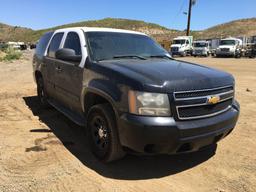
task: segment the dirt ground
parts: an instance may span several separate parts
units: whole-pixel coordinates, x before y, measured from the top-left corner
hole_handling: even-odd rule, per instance
[[[235,130],[225,139],[220,142],[217,147],[206,151],[189,154],[169,156],[149,156],[151,157],[129,155],[120,161],[109,164],[103,164],[97,161],[88,150],[81,128],[77,126],[60,113],[53,109],[43,111],[38,105],[34,83],[32,77],[31,52],[26,52],[24,58],[20,61],[0,63],[0,191],[15,191],[19,192],[26,191],[84,191],[88,192],[93,191],[138,192],[154,192],[189,191],[227,192],[256,191],[256,144],[255,140],[256,132],[256,59],[210,58],[179,58],[188,61],[192,61],[221,69],[232,73],[236,79],[236,97],[241,105],[241,114]]]

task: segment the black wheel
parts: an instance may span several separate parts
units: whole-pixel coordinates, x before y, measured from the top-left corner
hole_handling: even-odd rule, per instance
[[[240,50],[236,50],[235,54],[235,58],[241,58],[242,54]]]
[[[42,76],[41,78],[40,76],[37,80],[37,93],[40,103],[43,108],[47,108],[50,107],[50,106],[47,100],[47,95],[45,91],[43,80]]]
[[[90,143],[90,147],[93,154],[100,160],[104,162],[110,162],[116,160],[121,159],[125,154],[120,143],[117,130],[115,118],[114,119],[115,115],[113,111],[111,106],[108,104],[100,104],[92,107],[89,112],[87,120],[88,120],[87,126],[88,130],[88,139]]]

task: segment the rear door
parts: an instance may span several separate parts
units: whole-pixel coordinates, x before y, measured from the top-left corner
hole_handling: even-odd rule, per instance
[[[44,57],[45,55],[46,49],[53,34],[53,32],[47,32],[49,33],[45,33],[40,39],[36,47],[36,50],[33,59],[33,67],[34,71],[36,70],[40,70],[44,78],[43,79],[45,80],[47,76],[47,71],[45,67],[46,65],[44,61]]]
[[[65,33],[61,32],[59,33],[55,33],[52,38],[48,47],[46,55],[44,58],[45,70],[46,76],[45,81],[46,89],[48,96],[52,98],[56,98],[55,81],[56,81],[55,77],[56,77],[56,63],[55,53],[59,48],[61,44],[64,34]]]
[[[81,91],[83,86],[84,56],[87,54],[83,54],[83,48],[85,48],[85,41],[80,39],[85,37],[83,33],[81,37],[80,31],[81,30],[77,31],[73,30],[75,31],[70,31],[65,34],[65,39],[63,44],[63,48],[73,49],[75,51],[76,55],[83,56],[81,60],[77,62],[69,61],[56,60],[56,68],[58,69],[56,75],[56,91],[58,99],[63,105],[67,107],[71,110],[79,113],[82,112],[80,97],[81,97]]]

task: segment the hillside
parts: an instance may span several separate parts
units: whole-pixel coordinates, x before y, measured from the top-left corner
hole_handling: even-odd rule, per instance
[[[34,42],[38,40],[43,33],[61,28],[72,27],[82,26],[93,27],[100,27],[115,28],[131,30],[138,31],[148,34],[152,36],[157,36],[168,35],[175,36],[178,31],[176,30],[171,30],[162,26],[153,23],[149,23],[142,21],[136,20],[122,19],[104,18],[106,19],[98,20],[93,20],[81,22],[74,23],[58,26],[51,28],[39,30],[35,30],[19,27],[10,26],[5,24],[0,24],[0,41],[19,41]]]
[[[31,29],[25,28],[17,26],[12,26],[0,23],[0,42],[3,41],[31,41],[30,34],[34,31]]]
[[[99,20],[94,20],[81,22],[68,24],[46,29],[36,30],[3,24],[0,23],[0,41],[18,41],[33,42],[37,41],[44,32],[66,27],[86,26],[91,27],[100,27],[117,28],[138,31],[145,33],[152,36],[159,41],[169,40],[179,35],[185,35],[184,31],[173,30],[153,23],[149,23],[142,21],[136,20],[122,19],[107,18]],[[190,33],[196,38],[212,38],[217,37],[238,36],[242,36],[244,35],[249,36],[256,35],[256,18],[252,18],[246,19],[237,20],[219,25],[210,28],[202,31],[194,31]]]
[[[98,20],[93,20],[75,23],[68,24],[46,29],[35,31],[32,36],[33,39],[38,39],[44,32],[54,30],[61,28],[70,27],[84,26],[91,27],[99,27],[114,28],[130,30],[139,31],[153,36],[157,36],[167,34],[175,34],[179,31],[175,30],[172,30],[164,27],[157,24],[144,22],[145,21],[134,20],[124,19],[104,18],[106,19]]]
[[[237,36],[251,36],[256,35],[256,18],[252,18],[248,19],[242,19],[233,21],[219,25],[215,26],[199,32],[198,31],[197,36],[200,36],[200,38],[211,38],[218,37]]]

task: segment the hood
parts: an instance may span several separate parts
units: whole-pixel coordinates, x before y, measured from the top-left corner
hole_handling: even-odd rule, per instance
[[[214,69],[196,64],[180,61],[175,60],[159,59],[138,60],[134,59],[125,59],[121,60],[114,60],[101,62],[101,64],[110,69],[134,80],[134,79],[139,83],[143,84],[144,90],[154,91],[159,92],[166,92],[181,91],[197,89],[203,89],[214,88],[228,85],[232,85],[234,80],[230,74]]]

